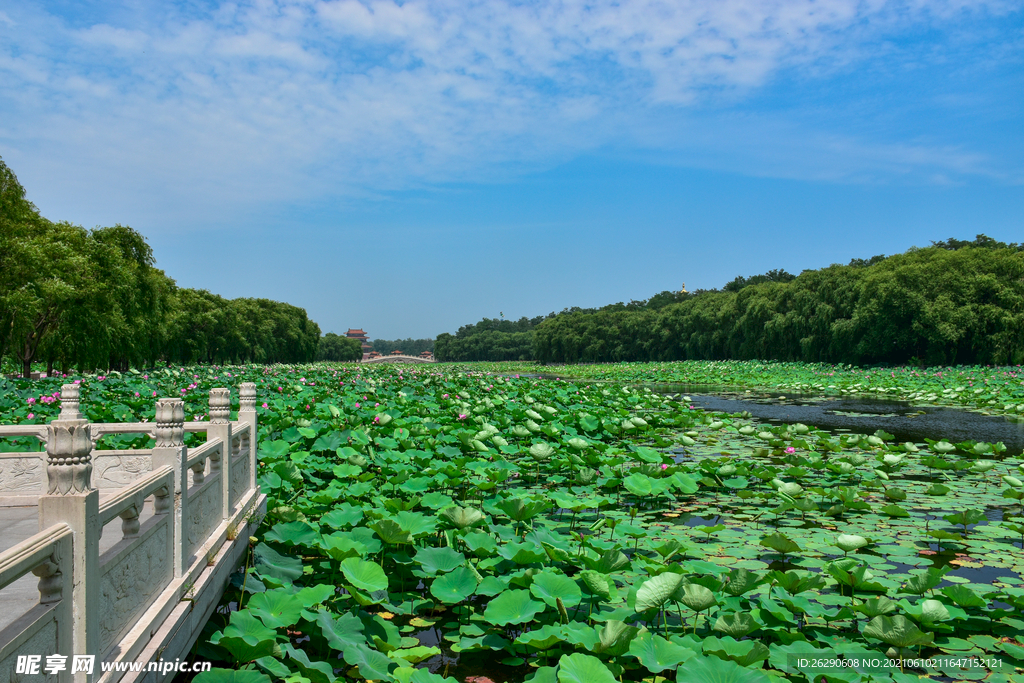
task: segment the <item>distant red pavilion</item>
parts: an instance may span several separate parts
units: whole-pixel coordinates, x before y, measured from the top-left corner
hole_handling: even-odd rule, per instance
[[[349,338],[358,339],[361,344],[364,359],[367,358],[372,346],[369,342],[367,333],[361,329],[350,329],[346,332],[345,336]]]

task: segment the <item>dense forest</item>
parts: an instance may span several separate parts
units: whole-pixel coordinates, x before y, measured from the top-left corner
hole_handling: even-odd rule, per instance
[[[434,339],[416,339],[408,338],[404,339],[389,340],[377,339],[371,340],[372,350],[384,355],[388,355],[397,350],[406,355],[417,356],[426,351],[434,352]]]
[[[360,340],[329,332],[320,339],[316,357],[317,361],[337,361],[348,362],[361,360],[363,355],[362,346]]]
[[[434,357],[440,361],[475,361],[486,360],[495,361],[518,360],[528,360],[533,358],[533,339],[534,329],[545,317],[529,319],[524,317],[517,321],[485,318],[478,323],[462,326],[455,335],[444,333],[438,335],[434,347]]]
[[[599,308],[586,309],[575,307],[565,309],[559,314],[553,313],[533,318],[522,317],[518,321],[485,318],[478,323],[461,327],[455,335],[444,333],[438,335],[434,350],[435,358],[442,361],[501,361],[530,360],[535,358],[534,330],[543,322],[559,315],[588,314],[606,312],[658,310],[666,306],[685,300],[687,294],[665,291],[645,300],[615,303]]]
[[[566,312],[543,321],[533,332],[533,358],[545,362],[588,362],[702,359],[760,359],[818,361],[860,364],[895,363],[960,364],[1018,364],[1024,361],[1024,247],[979,235],[974,241],[951,239],[893,256],[879,256],[793,275],[780,271],[731,281],[722,291],[703,291],[685,296],[685,300],[658,308]]]
[[[315,358],[321,331],[303,309],[283,303],[255,298],[226,299],[204,290],[181,288],[156,266],[152,250],[142,235],[128,227],[118,225],[90,230],[68,223],[47,221],[29,200],[14,174],[0,158],[0,361],[8,361],[28,376],[33,362],[46,362],[49,370],[112,368],[152,365],[156,362],[304,362]]]

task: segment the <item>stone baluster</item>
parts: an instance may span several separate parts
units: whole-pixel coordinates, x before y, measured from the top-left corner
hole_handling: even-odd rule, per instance
[[[185,536],[186,522],[188,518],[188,487],[187,450],[183,444],[184,430],[184,408],[182,400],[177,398],[159,398],[156,403],[156,411],[155,446],[152,451],[152,468],[157,469],[163,466],[169,466],[173,472],[174,486],[173,496],[170,491],[162,501],[159,496],[156,500],[161,510],[173,509],[172,521],[173,525],[173,562],[175,578],[180,578],[188,568],[188,549]]]
[[[80,411],[80,385],[71,383],[62,385],[60,396],[60,414],[58,419],[62,421],[73,420],[85,420],[84,416]]]
[[[72,595],[72,569],[71,564],[74,540],[65,538],[56,544],[51,556],[31,570],[38,579],[39,604],[44,605],[56,605],[57,637],[55,654],[74,653],[74,608]],[[72,675],[70,666],[65,670],[57,674],[57,683],[70,683],[74,681],[86,682],[85,674]]]
[[[230,415],[231,402],[230,389],[224,388],[215,388],[210,391],[209,400],[209,426],[207,432],[207,441],[221,439],[222,445],[221,455],[215,457],[211,454],[211,474],[219,470],[221,474],[222,502],[222,519],[228,519],[231,513],[230,490],[230,458],[232,441]]]
[[[241,383],[239,388],[240,402],[238,417],[239,421],[247,423],[249,427],[248,437],[243,440],[242,449],[248,448],[249,466],[249,481],[246,488],[251,491],[256,486],[257,464],[256,460],[257,450],[257,424],[256,401],[256,384],[251,382]]]
[[[46,454],[47,493],[39,498],[38,510],[40,530],[44,530],[58,523],[64,522],[72,529],[72,541],[70,571],[73,578],[70,598],[72,618],[71,640],[74,654],[99,655],[99,541],[101,530],[99,523],[99,492],[91,486],[93,442],[89,423],[83,419],[63,419],[63,405],[62,416],[47,425]],[[54,599],[50,582],[40,587],[45,599]],[[72,401],[69,393],[68,415],[79,414],[76,407],[71,407]],[[48,576],[39,575],[44,583]]]

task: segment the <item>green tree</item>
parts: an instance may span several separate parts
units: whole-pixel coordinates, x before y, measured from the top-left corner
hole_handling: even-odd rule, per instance
[[[320,340],[316,359],[326,361],[358,361],[362,359],[362,346],[359,340],[332,333],[327,333]]]

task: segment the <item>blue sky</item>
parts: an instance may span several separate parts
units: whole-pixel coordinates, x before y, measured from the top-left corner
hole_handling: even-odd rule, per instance
[[[325,332],[361,327],[377,338],[437,336],[484,317],[514,317],[643,298],[660,291],[719,287],[737,275],[784,268],[793,272],[983,232],[1002,241],[1024,241],[1024,2],[794,0],[485,2],[326,0],[155,3],[107,1],[0,3],[0,152],[45,216],[86,226],[128,224],[146,234],[163,269],[180,284],[230,296],[260,296],[302,305]]]

